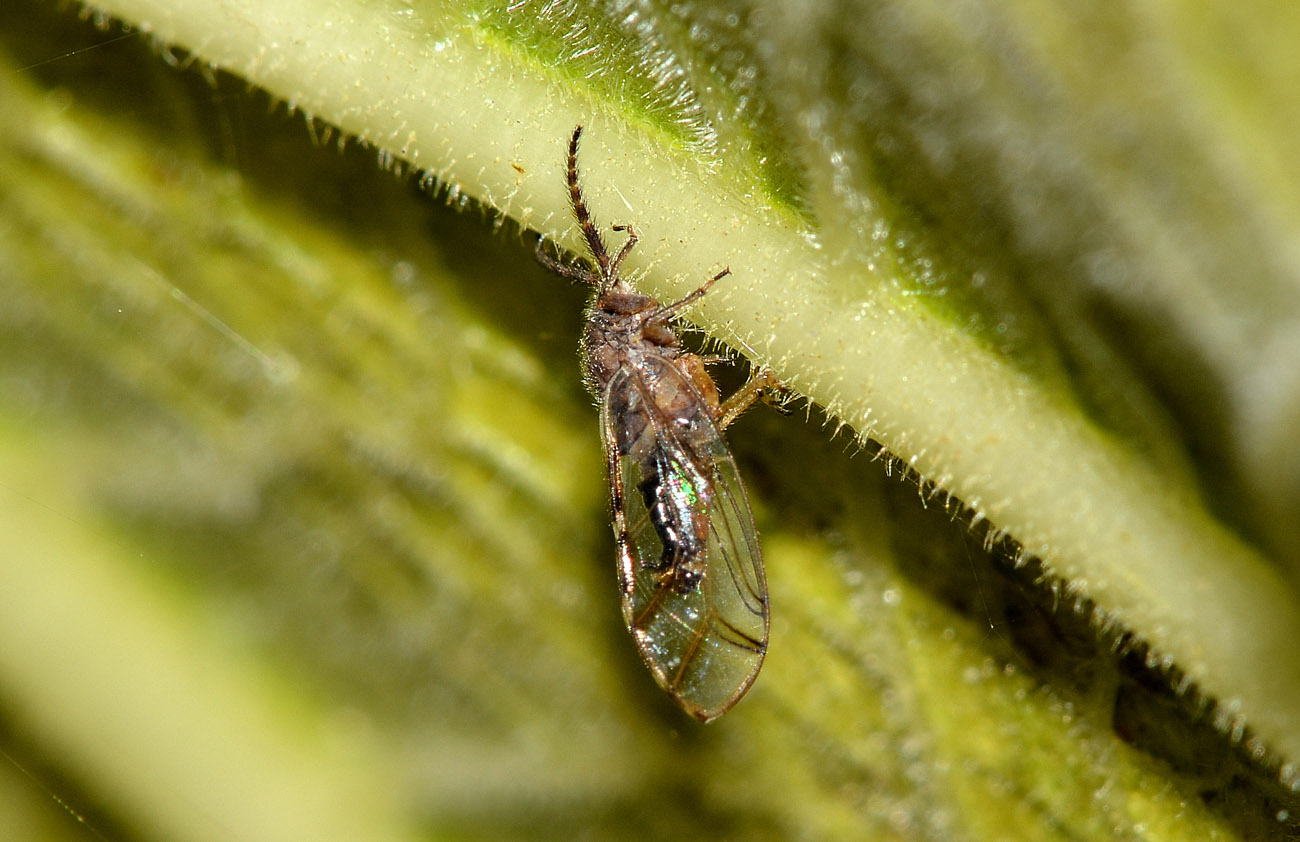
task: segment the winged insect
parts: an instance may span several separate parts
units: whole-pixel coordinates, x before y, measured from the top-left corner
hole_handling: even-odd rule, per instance
[[[585,383],[599,403],[601,428],[607,461],[623,616],[641,655],[659,685],[690,715],[706,723],[728,711],[746,692],[758,674],[768,646],[769,604],[760,548],[745,492],[721,431],[765,391],[777,385],[769,372],[760,373],[723,404],[701,357],[683,348],[672,320],[730,272],[725,268],[685,297],[665,305],[635,290],[619,270],[639,238],[632,225],[612,226],[627,237],[617,254],[611,255],[587,207],[577,171],[581,125],[572,133],[567,156],[567,184],[572,208],[594,262],[594,268],[559,263],[538,247],[538,259],[555,272],[594,287],[581,353]]]

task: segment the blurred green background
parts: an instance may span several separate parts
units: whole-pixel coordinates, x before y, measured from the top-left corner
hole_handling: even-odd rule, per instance
[[[98,28],[71,9],[16,0],[0,11],[0,636],[0,837],[15,839],[1155,839],[1264,838],[1294,832],[1300,807],[1267,760],[1218,736],[1128,637],[1091,630],[1087,617],[1013,563],[1014,545],[994,542],[847,437],[829,436],[817,411],[786,417],[755,409],[730,434],[764,540],[774,612],[771,656],[752,694],[721,722],[703,729],[677,712],[646,675],[619,619],[596,417],[578,377],[576,345],[585,293],[535,266],[529,239],[465,199],[430,195],[412,176],[381,170],[375,153],[291,114],[240,81],[196,65],[113,26]]]

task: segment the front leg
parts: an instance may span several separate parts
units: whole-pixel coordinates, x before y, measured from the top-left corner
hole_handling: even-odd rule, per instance
[[[610,270],[611,275],[617,277],[621,266],[625,258],[638,241],[638,235],[635,229],[630,225],[614,225],[611,229],[617,232],[626,232],[628,238],[612,262]]]
[[[703,297],[717,281],[730,274],[730,268],[726,267],[695,290],[684,297],[667,305],[662,306],[648,317],[647,321],[666,322],[676,313]]]
[[[601,284],[600,278],[594,273],[578,265],[567,265],[551,257],[545,250],[545,242],[544,238],[539,238],[535,250],[535,257],[542,265],[561,276],[599,288]]]

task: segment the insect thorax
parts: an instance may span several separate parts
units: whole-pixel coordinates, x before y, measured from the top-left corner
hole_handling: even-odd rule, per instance
[[[617,372],[624,367],[638,368],[645,355],[654,354],[674,360],[681,352],[681,343],[669,324],[648,318],[661,307],[654,299],[633,291],[621,291],[616,289],[600,296],[590,310],[582,344],[585,377],[588,387],[597,398],[603,397],[606,387]]]

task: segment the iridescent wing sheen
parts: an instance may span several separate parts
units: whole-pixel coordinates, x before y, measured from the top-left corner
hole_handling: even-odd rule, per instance
[[[722,715],[743,696],[759,672],[767,647],[769,616],[766,583],[752,516],[736,467],[708,406],[690,381],[666,357],[648,356],[638,368],[625,367],[610,381],[602,406],[602,426],[608,457],[624,618],[644,660],[658,682],[687,713],[704,722]],[[667,482],[689,514],[701,532],[708,528],[702,563],[696,559],[699,578],[685,586],[664,563],[664,538],[640,489],[645,482]],[[655,400],[668,395],[668,412]]]

